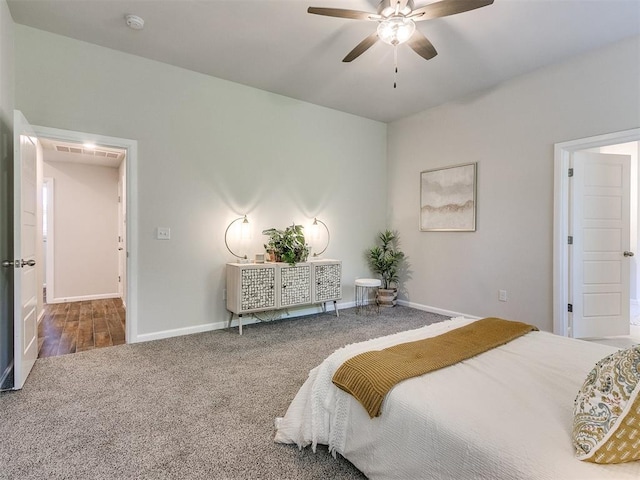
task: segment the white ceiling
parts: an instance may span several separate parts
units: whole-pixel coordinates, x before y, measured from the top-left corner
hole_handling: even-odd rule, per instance
[[[376,23],[306,14],[308,6],[345,8],[375,12],[378,0],[7,0],[15,22],[181,67],[368,118],[388,122],[445,102],[470,96],[514,77],[640,33],[640,0],[496,0],[493,5],[449,17],[419,22],[417,28],[430,39],[439,55],[426,62],[405,45],[398,49],[398,89],[393,88],[393,48],[379,42],[350,64],[340,62],[352,48],[375,30]],[[126,13],[144,17],[145,27],[140,31],[129,30],[124,20]],[[415,0],[416,8],[428,4],[431,0]]]

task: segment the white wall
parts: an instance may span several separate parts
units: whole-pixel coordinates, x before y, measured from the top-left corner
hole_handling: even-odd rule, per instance
[[[389,125],[389,225],[399,231],[405,253],[409,256],[412,274],[405,284],[404,299],[416,304],[480,316],[498,316],[530,322],[546,330],[552,330],[553,143],[640,127],[640,38],[634,38],[510,81],[476,96],[428,110]],[[471,233],[418,232],[420,171],[467,162],[478,162],[477,232]],[[498,289],[508,290],[507,303],[498,301]]]
[[[54,303],[60,302],[112,297],[118,297],[118,259],[117,252],[118,220],[117,213],[118,203],[117,199],[118,169],[114,168],[57,161],[53,162],[47,161],[47,153],[45,149],[44,160],[44,176],[53,179],[54,194],[53,209],[54,235],[47,240],[53,240],[54,285],[46,287],[54,293]]]
[[[0,0],[0,261],[12,258],[11,226],[12,218],[12,188],[13,134],[14,86],[14,26],[12,18],[5,0]],[[13,334],[12,281],[13,269],[0,267],[0,388],[9,373],[9,369],[13,361]]]
[[[225,249],[223,235],[228,222],[247,212],[254,228],[252,244],[247,250],[250,255],[263,250],[261,230],[273,226],[282,228],[292,222],[310,224],[315,215],[330,226],[332,242],[325,257],[343,259],[343,302],[353,302],[353,283],[356,276],[369,275],[363,252],[385,225],[386,199],[386,125],[376,122],[52,34],[16,24],[16,103],[32,124],[138,140],[138,183],[131,200],[138,204],[138,249],[130,253],[138,263],[138,332],[144,340],[157,335],[185,333],[223,324],[228,316],[223,299],[225,263],[233,259]],[[155,240],[156,227],[171,227],[171,241]]]

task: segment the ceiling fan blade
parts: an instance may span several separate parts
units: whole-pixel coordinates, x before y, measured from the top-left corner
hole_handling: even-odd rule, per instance
[[[494,0],[441,0],[414,10],[412,12],[408,17],[415,21],[420,21],[452,15],[472,10],[486,6],[491,5]]]
[[[313,7],[309,7],[307,11],[308,13],[327,16],[360,20],[370,20],[379,18],[379,15],[372,13],[368,12],[344,9],[332,8]]]
[[[425,59],[428,60],[436,56],[437,52],[431,42],[421,33],[416,29],[411,38],[406,42],[408,46]]]
[[[371,35],[367,37],[361,42],[350,52],[345,57],[342,61],[345,62],[350,62],[358,57],[373,45],[377,42],[378,38],[377,31]]]

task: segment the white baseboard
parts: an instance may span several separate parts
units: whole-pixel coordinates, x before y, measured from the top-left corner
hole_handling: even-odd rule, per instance
[[[165,339],[168,338],[199,333],[228,328],[228,320],[215,322],[189,327],[179,328],[143,334],[139,334],[134,338],[129,340],[129,343],[134,343]],[[420,310],[452,317],[458,317],[463,316],[470,319],[477,319],[484,318],[477,316],[416,303],[403,300],[398,300],[398,304]],[[293,318],[305,315],[317,314],[322,312],[322,305],[313,305],[315,306],[301,308],[289,312],[289,314],[283,313],[281,318]],[[241,318],[243,326],[259,323],[261,321],[247,314]],[[338,310],[355,307],[355,301],[337,303]],[[239,319],[235,314],[230,327],[237,330]],[[331,302],[327,304],[327,312],[334,312]]]
[[[191,327],[187,327],[161,331],[144,334],[138,334],[135,339],[130,339],[129,343],[137,343],[163,339],[180,336],[206,332],[227,327],[226,326],[226,322],[215,322]]]
[[[407,301],[405,300],[398,300],[398,304],[420,310],[452,317],[452,318],[457,317],[463,316],[470,319],[477,319],[484,318],[477,316],[459,312],[452,311],[430,306]]]
[[[354,301],[341,303],[338,303],[338,310],[355,307],[356,306],[355,299]],[[331,311],[333,310],[329,310],[327,311]]]
[[[228,319],[221,321],[194,326],[173,329],[143,334],[138,334],[134,339],[129,339],[128,343],[137,343],[163,339],[211,331],[228,328]],[[435,313],[451,317],[458,317],[463,316],[470,319],[477,319],[484,318],[477,316],[416,303],[403,300],[398,300],[398,304],[419,310]],[[321,305],[313,305],[315,306],[305,307],[291,311],[288,315],[283,311],[281,318],[293,318],[306,315],[321,313],[322,309]],[[242,327],[261,322],[247,313],[242,319]],[[337,303],[338,310],[355,307],[355,301]],[[237,330],[239,322],[239,319],[235,314],[231,324],[231,328]],[[332,304],[330,301],[327,305],[327,313],[333,312]]]
[[[128,343],[136,343],[157,340],[186,335],[228,328],[228,319],[216,322],[194,326],[161,331],[144,334],[138,334],[135,339],[131,339]],[[283,311],[281,319],[292,318],[307,315],[322,313],[322,306],[320,304],[293,310],[288,314]],[[242,326],[260,323],[260,321],[249,314],[245,314],[242,318]],[[355,306],[355,302],[346,302],[337,304],[338,310]],[[240,320],[235,314],[231,324],[231,329],[237,329]],[[335,312],[334,311],[332,302],[327,302],[327,313]]]
[[[107,294],[102,294],[81,296],[69,297],[58,297],[48,301],[47,303],[52,304],[73,302],[86,301],[107,299],[120,298],[120,295],[117,293],[111,293]]]

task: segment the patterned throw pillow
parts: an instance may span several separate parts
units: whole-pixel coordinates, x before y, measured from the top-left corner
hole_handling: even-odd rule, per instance
[[[640,344],[631,348],[614,353],[599,361],[590,373],[575,399],[574,408],[573,441],[578,458],[585,461],[604,464],[628,462],[640,459]]]

